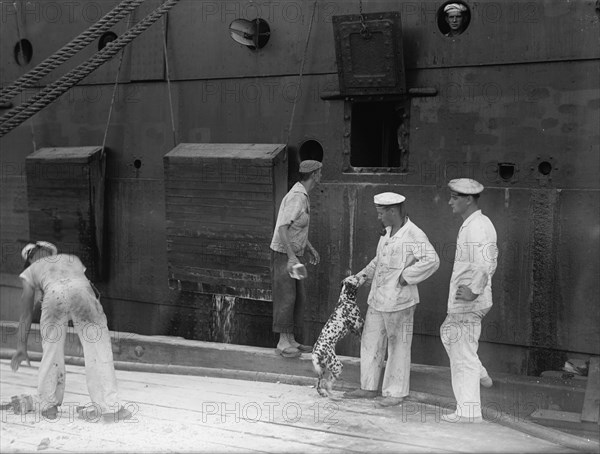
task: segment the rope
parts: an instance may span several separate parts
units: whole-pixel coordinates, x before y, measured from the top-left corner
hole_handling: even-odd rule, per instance
[[[163,37],[164,35],[163,44],[163,49],[165,60],[165,67],[168,89],[168,94],[170,110],[171,121],[173,140],[174,147],[177,143],[177,140],[175,126],[174,114],[172,98],[171,85],[169,65],[168,57],[167,44],[167,33],[165,21],[162,23],[163,29]]]
[[[115,100],[118,87],[118,83],[123,60],[124,56],[124,50],[122,50],[120,55],[118,68],[114,85],[111,101],[109,112],[105,128],[101,151],[101,160],[104,156],[105,152],[105,146],[111,118],[113,110]],[[130,12],[130,14],[127,29],[129,29],[132,21],[132,16]]]
[[[299,95],[301,92],[301,86],[303,75],[304,67],[306,59],[311,32],[314,20],[314,17],[316,9],[317,0],[314,0],[312,12],[307,35],[299,74],[298,87],[295,98],[294,99],[286,141],[286,145],[288,145],[294,121],[297,100]]]
[[[370,31],[368,29],[365,21],[365,17],[363,13],[363,5],[362,0],[359,0],[359,13],[361,25],[361,29],[360,33],[364,40],[365,39],[370,39],[371,35]]]
[[[23,39],[20,27],[20,16],[16,0],[13,4],[15,11],[15,19],[17,35],[19,50],[23,59],[25,58],[25,55],[23,47]],[[37,149],[37,146],[35,138],[35,130],[33,120],[30,124],[31,135],[33,151],[34,153]]]
[[[152,25],[163,15],[177,4],[179,0],[167,0],[133,28],[108,45],[87,61],[65,75],[52,84],[46,87],[37,94],[24,103],[12,109],[0,118],[0,138],[24,121],[48,105],[104,63],[113,57],[123,48]]]
[[[123,0],[120,4],[102,18],[99,21],[51,56],[15,81],[12,85],[6,87],[0,91],[0,103],[9,101],[16,95],[25,89],[33,86],[36,82],[73,56],[77,52],[85,47],[113,25],[120,21],[123,17],[134,9],[146,0]]]

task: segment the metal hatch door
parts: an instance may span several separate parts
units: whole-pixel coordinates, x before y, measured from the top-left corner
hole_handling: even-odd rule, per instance
[[[342,95],[365,95],[388,94],[400,95],[406,93],[405,75],[403,59],[402,33],[400,12],[386,12],[357,15],[332,16],[340,90]]]

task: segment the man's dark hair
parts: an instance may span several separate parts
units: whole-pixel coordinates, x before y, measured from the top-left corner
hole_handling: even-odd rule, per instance
[[[478,200],[480,196],[480,193],[476,194],[469,194],[457,193],[457,195],[463,197],[467,197],[471,196],[475,201],[479,201]]]
[[[38,250],[42,248],[38,245],[35,245],[35,247],[29,250],[27,254],[27,256],[24,262],[24,264],[23,271],[27,269],[31,264],[31,256]]]

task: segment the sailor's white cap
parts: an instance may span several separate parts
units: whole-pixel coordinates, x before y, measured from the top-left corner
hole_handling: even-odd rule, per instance
[[[448,184],[449,188],[454,192],[465,195],[473,195],[481,193],[484,189],[484,186],[475,180],[467,178],[452,179]]]
[[[386,206],[399,204],[404,202],[406,198],[399,194],[391,192],[384,192],[386,193],[381,193],[374,196],[374,203],[377,205]]]
[[[55,245],[49,242],[43,241],[38,241],[35,243],[29,243],[23,248],[21,253],[23,260],[26,260],[31,251],[37,247],[43,248],[49,250],[53,256],[57,254],[57,249]]]
[[[444,7],[444,13],[448,13],[452,11],[463,12],[467,10],[466,6],[463,5],[458,3],[450,3]]]

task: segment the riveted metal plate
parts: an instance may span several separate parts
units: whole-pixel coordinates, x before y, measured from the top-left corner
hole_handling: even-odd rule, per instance
[[[362,16],[356,15],[332,16],[340,90],[342,94],[351,95],[396,94],[404,94],[406,89],[403,59],[402,34],[400,12],[385,12],[365,14]]]

